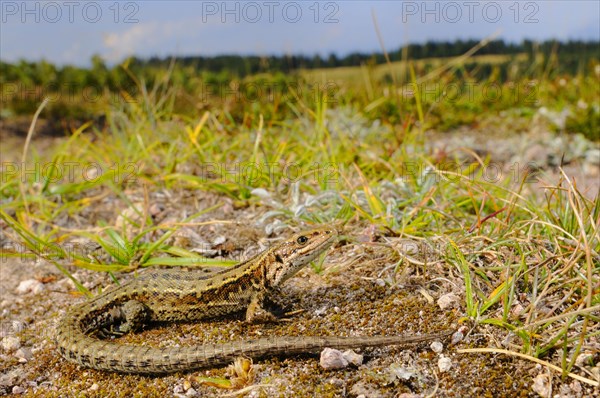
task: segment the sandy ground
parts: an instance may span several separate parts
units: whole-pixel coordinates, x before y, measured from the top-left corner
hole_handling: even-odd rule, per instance
[[[531,362],[497,354],[458,354],[456,348],[496,346],[510,348],[513,335],[499,328],[472,325],[466,320],[463,283],[457,272],[439,261],[421,268],[404,262],[399,270],[394,268],[394,248],[403,243],[396,239],[371,234],[367,225],[356,225],[345,233],[359,237],[362,243],[343,240],[332,249],[322,271],[307,268],[285,285],[283,300],[294,308],[305,310],[286,323],[247,325],[238,317],[194,324],[153,325],[140,333],[123,337],[124,343],[137,344],[143,341],[150,345],[175,344],[188,345],[272,335],[360,335],[429,333],[446,330],[463,333],[455,344],[443,340],[440,349],[433,350],[430,344],[364,350],[364,363],[338,370],[326,370],[320,367],[318,355],[260,360],[254,364],[255,374],[246,397],[407,397],[428,396],[451,397],[519,397],[540,396],[532,389],[535,383],[545,386],[548,396],[571,397],[594,397],[600,393],[598,389],[569,378],[562,380],[559,375]],[[2,256],[0,264],[0,394],[39,397],[221,396],[229,392],[199,383],[196,376],[224,377],[226,369],[213,369],[161,377],[126,375],[83,369],[60,358],[53,341],[54,328],[67,308],[83,300],[71,282],[52,265],[42,260]],[[484,138],[468,131],[459,131],[454,138],[449,134],[430,133],[427,137],[431,151],[441,155],[459,153],[467,160],[490,154],[507,171],[513,162],[535,162],[537,171],[543,173],[542,181],[533,183],[530,189],[539,189],[547,180],[560,177],[555,165],[558,147],[567,148],[570,158],[565,166],[570,175],[576,175],[581,190],[592,196],[598,192],[600,168],[593,159],[597,144],[589,144],[577,153],[568,146],[574,142],[555,134],[542,132],[499,138]],[[257,252],[271,241],[289,235],[287,230],[267,238],[264,228],[253,222],[266,210],[259,208],[235,208],[225,197],[181,191],[171,193],[168,200],[162,195],[151,193],[151,203],[159,203],[164,216],[176,220],[219,201],[227,202],[226,206],[202,217],[206,219],[233,220],[233,224],[192,228],[194,233],[211,242],[223,236],[227,243],[226,258],[240,258]],[[94,293],[114,285],[108,275],[69,268],[80,281]],[[23,138],[3,136],[2,160],[16,159]],[[13,234],[1,220],[0,243],[4,249],[16,248],[9,242]],[[42,138],[35,148],[50,147],[58,138]],[[446,307],[439,301],[443,296],[449,301]],[[116,275],[125,281],[133,275]]]

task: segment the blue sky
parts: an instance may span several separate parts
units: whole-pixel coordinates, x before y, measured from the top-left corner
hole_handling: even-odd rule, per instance
[[[110,63],[118,62],[130,54],[145,57],[156,56],[213,55],[226,53],[251,54],[328,54],[332,52],[343,55],[353,51],[379,51],[380,47],[372,17],[372,11],[376,16],[385,46],[390,51],[405,44],[434,40],[479,39],[498,33],[500,38],[519,42],[525,38],[537,40],[552,39],[600,39],[600,2],[596,0],[571,1],[565,0],[531,1],[311,1],[170,1],[32,1],[28,2],[1,0],[0,5],[0,60],[12,62],[22,58],[29,60],[45,59],[60,64],[87,65],[92,54],[99,54]]]

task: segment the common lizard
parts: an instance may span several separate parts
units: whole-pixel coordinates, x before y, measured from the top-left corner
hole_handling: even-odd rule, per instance
[[[143,272],[140,276],[81,305],[70,310],[57,327],[56,342],[61,355],[68,360],[89,368],[127,373],[150,374],[162,374],[223,365],[242,355],[254,358],[314,352],[327,347],[341,349],[372,346],[394,345],[427,341],[444,335],[349,337],[274,337],[252,340],[194,346],[157,348],[146,346],[127,345],[98,337],[103,330],[113,334],[121,334],[136,330],[148,322],[194,321],[218,317],[246,310],[246,321],[275,319],[275,313],[269,309],[275,305],[270,298],[276,296],[279,286],[329,247],[337,235],[334,228],[321,228],[296,234],[252,258],[230,268],[208,275],[200,271],[170,270],[154,270]]]

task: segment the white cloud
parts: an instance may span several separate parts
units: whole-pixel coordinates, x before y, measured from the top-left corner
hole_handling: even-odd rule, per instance
[[[107,33],[103,34],[103,44],[107,51],[104,55],[109,62],[119,61],[125,57],[137,53],[144,53],[147,47],[157,44],[157,38],[164,38],[170,29],[166,29],[168,24],[161,24],[154,22],[148,23],[139,23],[133,26],[129,29],[123,32],[115,33]]]

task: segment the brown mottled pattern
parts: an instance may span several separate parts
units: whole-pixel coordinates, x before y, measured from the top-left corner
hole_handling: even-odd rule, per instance
[[[224,365],[242,354],[254,358],[277,355],[290,355],[318,350],[325,347],[344,348],[411,343],[430,340],[441,335],[427,335],[412,337],[391,336],[361,337],[277,337],[198,346],[157,348],[119,344],[113,341],[97,339],[94,334],[104,330],[126,332],[137,328],[147,321],[192,321],[222,316],[246,309],[246,319],[251,321],[262,306],[265,299],[282,283],[329,247],[337,234],[333,228],[321,228],[297,234],[251,259],[221,272],[209,274],[201,271],[169,270],[159,270],[147,271],[135,279],[111,291],[106,292],[70,311],[57,327],[56,341],[60,354],[68,360],[90,368],[128,373],[161,374]]]

